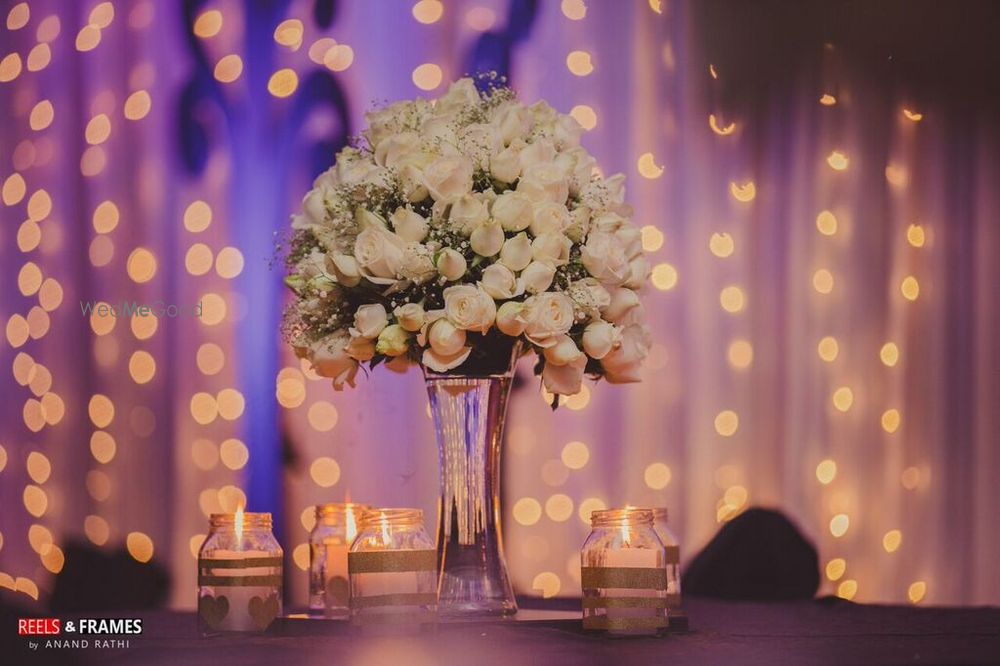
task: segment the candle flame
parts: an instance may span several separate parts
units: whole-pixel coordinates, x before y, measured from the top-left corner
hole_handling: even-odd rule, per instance
[[[243,507],[241,503],[237,508],[235,515],[235,529],[237,536],[237,549],[241,551],[243,543],[244,517]]]
[[[384,544],[388,544],[390,540],[389,527],[388,521],[385,512],[381,513],[380,525]]]
[[[348,506],[346,513],[346,538],[349,545],[353,541],[357,534],[357,529],[355,512],[355,508]]]

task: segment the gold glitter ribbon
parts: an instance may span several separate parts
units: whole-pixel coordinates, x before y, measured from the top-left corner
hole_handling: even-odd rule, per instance
[[[664,597],[583,597],[583,609],[604,608],[668,608],[668,600]]]
[[[389,606],[410,606],[433,605],[437,603],[437,595],[433,593],[400,593],[396,594],[377,595],[366,597],[356,597],[351,601],[355,607],[362,608]]]
[[[605,616],[597,616],[583,618],[583,628],[589,630],[631,630],[664,628],[668,626],[668,619],[663,617],[629,618],[609,618]]]
[[[666,572],[664,568],[636,567],[583,567],[581,571],[581,583],[583,589],[604,588],[643,589],[666,590]]]
[[[254,587],[267,587],[280,586],[283,578],[279,575],[226,576],[198,575],[198,586],[235,587],[241,586]]]
[[[236,569],[266,567],[282,567],[282,559],[279,555],[275,557],[263,557],[239,559],[221,559],[199,558],[198,565],[201,568],[224,569]]]
[[[435,571],[437,566],[436,559],[436,551],[429,549],[425,550],[349,552],[349,574],[396,572]]]
[[[666,546],[665,548],[666,554],[665,561],[667,565],[676,565],[680,563],[679,546]]]

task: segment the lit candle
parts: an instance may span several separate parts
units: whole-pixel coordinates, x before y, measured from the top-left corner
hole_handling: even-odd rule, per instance
[[[361,597],[374,597],[387,595],[408,594],[418,593],[418,580],[416,571],[387,571],[383,572],[357,573],[357,588]],[[380,517],[380,527],[383,537],[383,543],[390,543],[389,524],[384,514]],[[408,552],[404,549],[391,552],[400,553]],[[402,611],[410,610],[402,607]],[[392,612],[390,608],[386,612]]]
[[[211,592],[210,596],[202,593],[199,603],[202,615],[214,631],[251,632],[263,630],[280,611],[281,554],[257,548],[246,549],[247,541],[244,535],[244,513],[240,507],[235,514],[234,527],[235,537],[234,548],[212,549],[209,554],[198,562],[202,570],[201,585],[203,592],[207,587]]]
[[[657,568],[661,566],[658,556],[658,551],[650,548],[635,548],[631,546],[632,536],[628,525],[621,525],[623,548],[608,551],[606,555],[605,566],[612,568]],[[612,606],[607,609],[607,616],[609,620],[632,618],[639,618],[656,617],[658,611],[654,608],[621,608]],[[641,589],[609,588],[606,592],[606,596],[610,598],[624,598],[633,597],[654,598],[663,594],[659,591],[654,589]],[[631,633],[630,631],[611,628],[608,633]]]
[[[345,538],[336,537],[325,539],[326,560],[324,572],[325,598],[327,616],[346,615],[349,610],[350,592],[348,558],[350,547],[357,534],[357,519],[354,505],[348,504],[345,508]]]

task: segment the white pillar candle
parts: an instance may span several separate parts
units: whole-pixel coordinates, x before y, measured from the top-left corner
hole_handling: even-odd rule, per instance
[[[265,604],[269,597],[275,594],[274,586],[214,585],[214,594],[215,598],[226,597],[228,604],[228,611],[216,629],[220,631],[238,631],[242,632],[257,631],[261,629],[251,615],[250,604],[253,597],[259,597]],[[225,568],[212,568],[210,564],[206,567],[210,576],[222,577],[268,576],[273,575],[273,567]],[[212,553],[210,560],[247,560],[272,557],[271,553],[258,550],[217,550]]]

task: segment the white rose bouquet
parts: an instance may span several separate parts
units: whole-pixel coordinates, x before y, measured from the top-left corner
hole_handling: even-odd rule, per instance
[[[639,381],[639,368],[649,348],[649,333],[638,294],[650,273],[642,251],[640,231],[630,223],[631,208],[624,203],[624,175],[601,178],[592,155],[579,145],[582,128],[569,115],[559,114],[543,101],[526,107],[494,74],[483,78],[487,91],[480,93],[472,79],[460,79],[438,100],[403,101],[366,115],[368,126],[356,146],[342,149],[333,168],[320,175],[303,201],[301,213],[293,216],[285,282],[296,295],[285,314],[285,337],[319,374],[333,379],[335,389],[353,383],[360,363],[402,370],[412,362],[435,372],[477,375],[508,364],[513,348],[533,349],[538,355],[537,371],[550,393],[568,395],[579,392],[584,374],[618,383]]]

